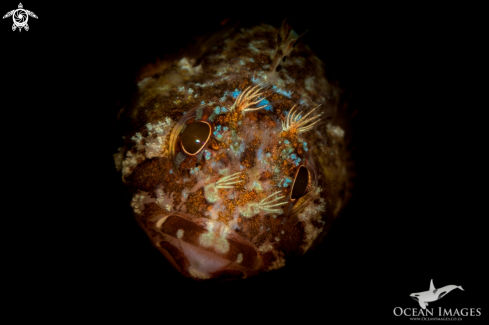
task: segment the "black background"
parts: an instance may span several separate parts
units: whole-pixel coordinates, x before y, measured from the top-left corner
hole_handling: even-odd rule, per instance
[[[269,6],[251,3],[205,4],[137,2],[131,5],[87,4],[80,6],[50,7],[37,3],[23,3],[25,8],[37,13],[39,19],[29,18],[30,31],[11,32],[11,18],[2,20],[2,94],[3,182],[8,193],[4,198],[3,257],[13,306],[31,305],[43,315],[74,320],[82,318],[113,321],[126,319],[129,314],[164,321],[233,323],[242,319],[252,322],[348,323],[372,321],[404,322],[410,318],[393,316],[393,307],[420,308],[408,294],[428,290],[432,278],[436,287],[452,284],[461,285],[466,291],[456,290],[429,307],[458,308],[482,308],[482,317],[463,317],[464,321],[482,322],[486,312],[487,243],[483,221],[487,218],[485,190],[483,105],[473,103],[479,83],[468,73],[474,72],[469,44],[460,28],[464,13],[446,9],[351,7],[326,4],[319,7],[297,2],[295,6],[273,3]],[[285,268],[242,281],[222,283],[200,283],[181,277],[153,247],[132,217],[131,210],[124,197],[119,174],[114,170],[113,155],[121,143],[121,136],[114,121],[119,107],[135,89],[134,77],[141,66],[185,47],[193,38],[218,28],[223,19],[279,25],[285,16],[299,34],[309,29],[304,41],[326,64],[328,77],[342,86],[352,119],[353,139],[350,145],[357,175],[352,198],[321,246]],[[16,8],[16,2],[0,7],[5,12]]]

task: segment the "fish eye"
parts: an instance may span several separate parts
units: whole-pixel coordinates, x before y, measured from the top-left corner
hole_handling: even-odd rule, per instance
[[[304,195],[305,194],[309,184],[309,175],[310,175],[309,171],[306,167],[302,166],[301,166],[297,172],[294,181],[292,188],[292,190],[291,199],[294,200],[298,199]]]
[[[209,139],[211,134],[211,126],[207,122],[199,121],[188,124],[181,134],[181,142],[183,150],[188,154],[195,155],[200,152]]]

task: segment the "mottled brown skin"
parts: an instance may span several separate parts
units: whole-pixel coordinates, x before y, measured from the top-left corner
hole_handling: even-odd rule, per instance
[[[213,45],[198,57],[198,64],[189,56],[151,66],[143,75],[132,104],[124,113],[131,123],[123,146],[115,156],[117,169],[122,170],[123,182],[133,197],[132,204],[136,219],[155,245],[183,275],[197,279],[235,279],[282,267],[287,259],[301,255],[322,240],[344,204],[346,196],[347,177],[343,130],[335,125],[336,97],[334,88],[325,79],[322,63],[287,25],[283,24],[280,30],[264,24],[250,29],[238,29],[224,33],[222,38],[213,38]],[[214,132],[199,154],[190,156],[183,151],[176,128],[197,121],[207,121]],[[319,105],[323,114],[313,128],[302,133],[297,126],[285,129],[282,124],[295,104],[303,115]],[[307,167],[312,176],[305,196],[295,201],[290,199],[292,179],[301,165]],[[248,107],[252,109],[267,103],[266,108],[246,111],[238,96],[260,83],[260,103]],[[233,175],[232,188],[217,188],[223,177]],[[275,199],[282,205],[268,208],[260,202]],[[203,255],[214,263],[198,260]]]

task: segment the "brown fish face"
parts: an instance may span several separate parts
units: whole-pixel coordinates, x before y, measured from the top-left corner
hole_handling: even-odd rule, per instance
[[[283,62],[281,72],[255,70],[251,76],[243,62],[272,61],[274,49],[268,50],[253,39],[253,49],[236,60],[221,61],[228,47],[241,37],[239,32],[195,68],[185,57],[159,76],[141,80],[138,100],[128,112],[135,127],[126,139],[126,144],[115,157],[126,185],[133,196],[131,204],[137,220],[155,245],[179,272],[195,279],[233,279],[247,277],[284,266],[287,258],[303,254],[320,240],[343,205],[347,177],[346,173],[342,129],[332,122],[334,107],[319,94],[330,91],[323,77],[314,84],[310,75],[303,75],[304,85],[285,81],[283,74],[309,62],[317,63],[314,55],[294,57],[294,51],[288,51],[289,60]],[[276,40],[277,29],[257,26],[258,35]],[[177,90],[186,95],[174,97]],[[252,37],[255,30],[243,34]],[[286,40],[289,35],[282,35],[280,39]],[[318,71],[313,71],[312,76],[317,76]],[[235,81],[229,82],[230,74]]]

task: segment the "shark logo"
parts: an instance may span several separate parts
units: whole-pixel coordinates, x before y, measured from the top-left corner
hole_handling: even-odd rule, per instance
[[[419,304],[424,310],[428,306],[428,302],[437,301],[448,293],[457,288],[463,291],[465,290],[461,286],[449,285],[436,289],[433,284],[433,280],[431,280],[430,289],[427,291],[416,293],[411,294],[410,297],[419,302]]]

